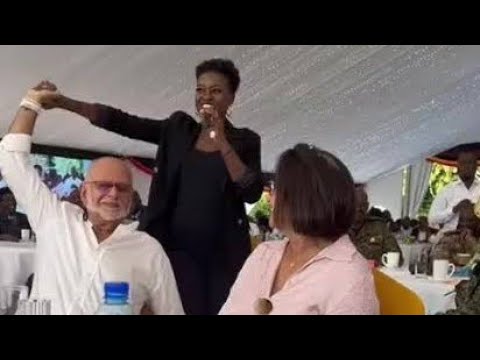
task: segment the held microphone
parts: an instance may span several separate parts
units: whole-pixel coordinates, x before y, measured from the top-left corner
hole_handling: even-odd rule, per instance
[[[212,126],[212,123],[211,114],[204,112],[203,111],[203,116],[209,128],[213,127]],[[210,138],[213,139],[216,137],[216,133],[214,129],[210,130],[209,135]],[[212,105],[208,104],[204,104],[202,107],[203,110],[210,109],[214,108],[213,107]]]

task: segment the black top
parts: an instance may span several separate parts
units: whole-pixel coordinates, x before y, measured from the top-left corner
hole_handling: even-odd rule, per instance
[[[175,208],[172,215],[171,232],[173,247],[179,250],[185,250],[200,260],[209,260],[209,255],[213,253],[215,246],[220,239],[223,225],[223,184],[227,176],[227,170],[220,152],[205,152],[194,149],[188,154],[182,166],[180,178],[180,184]]]
[[[183,165],[193,149],[201,131],[201,125],[186,113],[179,111],[164,120],[156,120],[130,115],[122,111],[105,105],[95,104],[95,110],[90,119],[93,124],[127,137],[157,144],[158,148],[155,161],[156,169],[151,185],[148,206],[141,220],[140,228],[159,240],[167,251],[175,249],[174,237],[169,234],[173,217],[181,191],[185,190],[181,182]],[[244,204],[257,202],[263,191],[261,171],[261,160],[260,137],[248,128],[236,128],[228,121],[225,125],[225,134],[228,141],[248,169],[244,176],[237,181],[232,181],[228,175],[220,186],[220,194],[222,199],[223,221],[221,240],[218,250],[224,263],[224,273],[229,282],[233,282],[250,252],[249,227]],[[202,195],[197,192],[189,194],[192,198],[187,202],[196,204]],[[208,200],[203,212],[216,211],[206,207],[215,203]],[[197,176],[206,177],[202,182],[210,181],[210,175],[202,173]]]

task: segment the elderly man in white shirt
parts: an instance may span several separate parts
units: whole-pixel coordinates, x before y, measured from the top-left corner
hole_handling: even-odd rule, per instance
[[[43,183],[30,162],[31,137],[38,113],[42,110],[40,102],[42,91],[56,89],[49,82],[43,82],[26,95],[7,134],[0,143],[0,170],[20,205],[25,211],[37,239],[35,274],[31,297],[52,300],[52,314],[94,314],[102,303],[104,295],[103,287],[105,282],[125,281],[130,284],[130,300],[135,314],[140,314],[145,307],[155,314],[184,314],[171,265],[159,242],[145,233],[136,230],[137,222],[126,223],[132,200],[132,175],[123,160],[112,158],[103,158],[94,162],[81,189],[81,197],[87,212],[68,202],[60,201]]]
[[[441,228],[441,233],[452,230],[456,230],[459,217],[459,212],[462,207],[469,206],[473,203],[475,204],[480,198],[480,183],[475,176],[477,168],[477,158],[475,154],[470,152],[461,152],[457,158],[458,174],[460,179],[448,185],[435,197],[430,210],[428,218],[431,227]]]

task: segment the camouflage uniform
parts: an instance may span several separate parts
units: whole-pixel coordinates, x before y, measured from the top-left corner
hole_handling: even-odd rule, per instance
[[[456,294],[455,301],[457,309],[453,310],[449,310],[445,313],[448,315],[480,315],[480,267],[477,263],[472,273],[471,279],[468,281],[463,281],[459,283],[456,287]]]
[[[384,253],[391,252],[400,252],[400,265],[403,265],[403,257],[399,246],[394,236],[389,229],[387,223],[384,219],[379,217],[367,216],[363,225],[356,233],[352,231],[350,233],[351,238],[357,249],[366,259],[375,261],[377,265],[381,264],[381,258]]]
[[[472,235],[470,231],[466,230],[447,231],[433,249],[432,254],[432,258],[442,258],[447,259],[451,262],[455,261],[454,257],[458,253],[467,253],[472,255],[476,253],[477,247],[477,239]]]

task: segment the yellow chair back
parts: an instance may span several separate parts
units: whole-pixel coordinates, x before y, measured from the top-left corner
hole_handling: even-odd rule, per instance
[[[373,272],[375,285],[380,307],[380,315],[425,315],[425,307],[423,301],[416,293],[382,272],[374,268]]]

